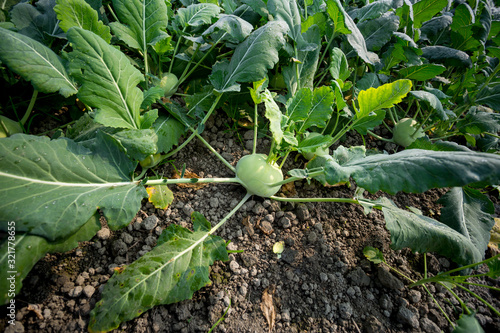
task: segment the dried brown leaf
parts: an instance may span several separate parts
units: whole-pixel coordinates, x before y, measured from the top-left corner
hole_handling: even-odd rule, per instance
[[[44,318],[41,312],[40,306],[36,304],[29,304],[27,309],[34,312],[38,319],[43,320],[44,320]]]
[[[275,286],[272,286],[265,289],[262,296],[262,300],[260,306],[263,313],[268,323],[269,327],[269,332],[271,332],[273,328],[275,323],[276,313],[273,301],[274,287]]]
[[[176,185],[183,188],[192,188],[196,190],[200,189],[208,185],[208,183],[181,183]],[[184,174],[184,178],[200,178],[197,174],[188,170],[185,170]],[[176,170],[172,178],[175,179],[180,179],[180,175]]]

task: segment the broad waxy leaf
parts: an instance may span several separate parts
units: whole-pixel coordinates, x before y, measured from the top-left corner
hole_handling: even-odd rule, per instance
[[[33,39],[46,45],[50,44],[54,37],[58,36],[59,37],[62,32],[58,25],[58,20],[53,8],[56,4],[56,0],[38,0],[35,5],[33,5],[27,2],[20,2],[11,9],[10,13],[11,21],[16,27],[19,33]]]
[[[387,12],[392,7],[393,1],[391,0],[380,0],[370,3],[368,3],[364,6],[358,9],[354,9],[350,14],[352,19],[358,19],[358,23],[368,20],[374,19],[379,17]]]
[[[371,88],[367,90],[360,91],[358,96],[359,110],[356,117],[361,118],[366,116],[371,112],[381,109],[389,108],[402,101],[402,100],[409,92],[412,86],[412,82],[406,79],[402,79],[391,83],[385,84],[376,88]]]
[[[285,43],[283,35],[286,31],[287,27],[285,23],[281,21],[271,21],[255,31],[243,42],[237,46],[229,64],[227,61],[216,63],[210,76],[210,80],[216,91],[221,92],[236,91],[240,91],[240,85],[236,82],[253,82],[258,81],[266,77],[268,69],[272,68],[279,60],[278,52]]]
[[[468,4],[464,3],[459,5],[456,9],[453,17],[453,21],[450,27],[451,29],[451,46],[456,49],[464,51],[474,51],[481,45],[480,41],[475,38],[473,29],[473,25],[475,20],[475,16],[473,10]]]
[[[0,289],[2,292],[0,295],[0,304],[6,304],[13,297],[7,297],[11,282],[15,283],[15,292],[16,294],[21,290],[22,282],[36,263],[48,253],[65,252],[77,247],[79,242],[87,241],[91,240],[100,229],[99,219],[100,215],[96,213],[78,230],[67,238],[52,242],[47,241],[45,238],[24,233],[11,236],[14,240],[7,239],[0,245]],[[15,266],[13,267],[9,265],[8,256],[9,252],[16,255]],[[10,271],[16,271],[15,278],[15,282],[7,279],[11,276]]]
[[[217,35],[211,38],[216,41],[227,41],[231,43],[237,44],[241,42],[252,32],[253,28],[251,24],[237,16],[233,15],[220,14],[219,18],[216,23],[212,25],[202,34],[205,38],[209,35]]]
[[[487,87],[477,96],[476,103],[479,104],[485,104],[497,111],[500,111],[500,84],[499,86],[498,84],[493,87]]]
[[[274,139],[279,146],[283,138],[283,132],[281,126],[282,113],[278,106],[274,100],[273,97],[268,89],[265,89],[261,96],[262,99],[265,104],[265,116],[269,119],[270,123],[269,129],[273,135]]]
[[[58,19],[60,20],[59,25],[65,33],[68,29],[74,26],[80,27],[80,28],[91,31],[98,35],[108,43],[111,41],[111,37],[110,28],[102,23],[99,19],[97,11],[92,8],[85,0],[56,0],[57,4],[54,8],[54,10],[57,14]]]
[[[177,145],[181,136],[186,132],[185,127],[183,124],[171,116],[160,115],[153,125],[153,129],[154,129],[158,138],[158,153],[166,153],[170,151],[174,145]]]
[[[393,33],[398,30],[399,24],[399,17],[392,13],[387,13],[382,16],[378,18],[371,20],[365,21],[358,24],[358,28],[363,35],[365,40],[367,50],[372,51],[377,51],[381,49],[385,44],[391,40]]]
[[[413,26],[416,30],[421,27],[423,22],[430,20],[432,18],[449,4],[447,0],[421,0],[413,4]]]
[[[301,18],[297,4],[296,0],[270,0],[266,3],[270,14],[274,16],[275,19],[283,20],[288,25],[289,29],[288,34],[293,41],[298,42],[301,35]]]
[[[443,73],[446,69],[446,67],[442,65],[430,64],[422,64],[424,65],[406,67],[398,71],[399,77],[419,81],[426,81],[431,79]]]
[[[385,262],[385,260],[383,256],[383,254],[379,249],[368,246],[363,249],[363,253],[364,255],[367,259],[375,264],[379,264]]]
[[[477,190],[469,188],[454,187],[437,202],[444,206],[441,210],[441,222],[459,232],[472,242],[482,256],[475,262],[482,261],[490,239],[490,231],[495,223],[492,215],[495,211],[493,203],[484,195]]]
[[[156,305],[173,303],[191,298],[194,292],[209,284],[209,267],[216,260],[228,261],[228,256],[224,240],[217,236],[212,236],[209,232],[211,227],[209,222],[200,214],[196,212],[192,215],[194,232],[174,224],[172,224],[164,230],[158,241],[157,247],[119,272],[115,273],[107,283],[102,294],[102,298],[91,313],[89,328],[90,332],[108,331],[118,327],[121,322],[135,318]]]
[[[475,314],[471,313],[473,314],[462,314],[459,319],[456,323],[455,330],[454,328],[453,333],[484,333],[484,331],[479,322],[475,316]]]
[[[65,97],[69,97],[77,92],[77,88],[72,81],[67,72],[61,60],[52,50],[40,43],[30,38],[15,32],[0,28],[0,38],[2,41],[0,44],[0,60],[16,73],[26,80],[31,82],[35,89],[45,93],[58,92]]]
[[[126,129],[111,135],[116,139],[125,147],[127,155],[136,160],[142,160],[150,155],[156,154],[158,149],[157,146],[158,137],[153,129]]]
[[[358,153],[355,158],[343,163],[332,157],[316,158],[308,163],[308,168],[325,167],[325,173],[326,181],[330,184],[349,181],[349,177],[353,178],[359,186],[364,188],[373,193],[379,190],[392,194],[402,191],[410,193],[422,193],[431,188],[464,186],[471,183],[482,182],[489,184],[495,184],[500,182],[500,157],[493,154],[479,153],[468,151],[434,151],[415,149],[408,149],[391,155],[385,154],[371,155],[361,159]],[[346,150],[343,146],[336,150]]]
[[[173,192],[169,189],[167,185],[156,185],[154,186],[147,186],[146,190],[148,194],[148,201],[152,203],[156,208],[165,210],[173,202],[174,198]]]
[[[496,133],[500,131],[500,113],[480,112],[468,112],[466,116],[462,119],[457,122],[457,128],[460,132],[465,133],[474,134],[478,135],[485,132]]]
[[[159,41],[168,37],[165,31],[168,23],[168,13],[166,4],[164,0],[113,0],[113,7],[119,19],[122,23],[114,22],[110,23],[110,25],[116,35],[128,45],[133,48],[141,50],[144,54],[147,50],[148,45],[154,45]]]
[[[220,7],[214,4],[208,3],[191,4],[186,8],[180,8],[177,13],[176,17],[176,21],[182,29],[189,26],[200,26],[204,24],[210,24],[213,18],[220,14]]]
[[[421,49],[423,53],[422,54],[423,57],[428,59],[431,62],[444,64],[445,66],[460,67],[465,67],[469,68],[472,67],[472,62],[468,54],[462,51],[455,49],[443,46],[428,46]]]
[[[366,45],[365,39],[351,17],[347,13],[339,0],[326,1],[327,7],[327,13],[334,22],[335,32],[347,34],[347,39],[349,43],[361,58],[366,62],[372,64],[379,61],[378,56],[374,53],[368,51]]]
[[[92,149],[64,138],[51,141],[46,137],[42,137],[18,134],[0,140],[0,221],[16,221],[16,230],[44,237],[51,241],[74,234],[99,208],[107,218],[110,228],[114,230],[127,225],[139,210],[142,198],[147,196],[145,189],[137,182],[133,182],[129,179],[136,166],[117,147],[117,143],[106,134],[99,132]],[[6,223],[0,223],[1,230],[6,230]]]
[[[418,100],[427,102],[437,113],[437,116],[442,120],[447,120],[448,118],[443,108],[441,101],[433,94],[429,92],[425,91],[412,91],[409,93],[418,99]]]
[[[97,108],[95,121],[107,126],[137,129],[141,128],[143,120],[140,114],[140,108],[143,98],[143,94],[137,86],[144,79],[141,73],[133,67],[128,58],[121,52],[105,42],[102,38],[91,32],[77,27],[73,27],[67,31],[68,38],[73,45],[73,51],[69,54],[73,61],[70,64],[70,72],[83,84],[77,94],[81,101],[90,106]]]
[[[386,222],[386,226],[391,235],[391,248],[395,250],[399,250],[407,247],[418,253],[436,252],[449,258],[461,265],[465,265],[481,261],[485,251],[479,250],[471,240],[458,231],[446,225],[431,218],[400,209],[396,205],[386,198],[377,201],[381,204]]]

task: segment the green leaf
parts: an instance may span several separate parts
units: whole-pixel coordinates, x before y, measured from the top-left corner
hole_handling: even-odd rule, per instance
[[[45,93],[51,93],[59,91],[64,97],[68,97],[76,93],[77,89],[70,78],[61,60],[52,50],[40,43],[26,36],[1,28],[0,29],[0,38],[2,41],[0,44],[0,60],[12,70],[26,80],[31,82],[35,89]]]
[[[47,241],[45,238],[25,233],[18,233],[14,236],[8,236],[0,247],[0,290],[3,290],[0,294],[0,304],[6,304],[12,298],[9,294],[10,290],[10,284],[14,282],[16,295],[22,289],[22,282],[37,262],[44,257],[46,253],[65,252],[77,247],[79,242],[87,241],[91,240],[100,229],[99,214],[96,213],[78,230],[67,238],[52,242]],[[14,267],[9,265],[9,254],[15,254],[16,259]],[[6,222],[8,228],[15,228],[15,221]],[[15,279],[9,279],[12,271],[15,271]]]
[[[362,135],[366,135],[368,130],[372,130],[376,127],[380,125],[384,120],[386,115],[386,111],[384,110],[378,110],[374,112],[369,114],[369,115],[357,120],[353,127],[353,129],[357,131],[358,133]]]
[[[371,3],[366,3],[366,5],[358,9],[354,9],[350,14],[350,15],[353,20],[357,19],[359,24],[360,23],[367,20],[375,19],[385,14],[388,10],[392,8],[392,0],[379,0]]]
[[[335,95],[331,88],[327,86],[321,86],[313,91],[312,101],[311,108],[307,110],[307,114],[302,120],[303,122],[298,130],[298,133],[302,133],[313,126],[320,128],[325,127],[327,123],[330,118],[333,111],[333,107],[335,99]]]
[[[143,91],[143,100],[140,107],[141,110],[145,110],[147,109],[158,100],[162,97],[163,97],[165,92],[163,88],[156,86],[154,86],[146,90]]]
[[[210,223],[200,214],[195,212],[192,216],[194,232],[173,224],[165,229],[159,239],[156,247],[148,253],[125,268],[120,272],[116,272],[107,283],[102,294],[102,298],[91,313],[89,332],[98,332],[107,331],[117,328],[121,322],[135,318],[154,306],[162,304],[170,304],[191,298],[194,292],[209,284],[209,267],[216,260],[228,261],[228,256],[224,240],[217,236],[213,236],[209,233]]]
[[[347,59],[345,55],[341,49],[334,47],[331,51],[331,59],[329,69],[330,74],[335,80],[339,79],[343,81],[348,79],[351,73],[349,70]]]
[[[157,153],[157,145],[158,137],[153,129],[142,129],[138,130],[134,129],[126,129],[111,135],[120,142],[126,150],[127,155],[131,157],[132,159],[140,161],[149,156]]]
[[[313,15],[309,16],[306,20],[301,23],[301,31],[302,33],[307,31],[308,29],[314,25],[318,26],[320,30],[320,33],[324,34],[324,33],[326,29],[327,22],[327,18],[323,12],[318,12]]]
[[[451,259],[459,265],[466,265],[480,261],[484,253],[479,250],[469,239],[459,232],[440,222],[426,216],[420,215],[398,208],[393,202],[386,198],[382,198],[376,202],[382,206],[387,228],[391,235],[391,249],[398,250],[409,247],[412,251],[421,253],[432,252],[438,253]]]
[[[493,109],[500,112],[500,84],[499,86],[498,84],[493,87],[487,87],[481,91],[478,95],[476,100],[476,104],[483,105],[483,104],[487,105]]]
[[[468,4],[464,3],[458,6],[455,10],[452,23],[450,27],[451,29],[451,46],[456,49],[464,51],[473,51],[480,47],[481,45],[480,41],[476,39],[473,29],[474,25],[475,17],[474,13],[471,7]]]
[[[347,13],[339,0],[326,1],[327,7],[327,13],[334,22],[335,33],[347,34],[347,39],[349,43],[361,58],[366,62],[372,64],[379,61],[378,56],[374,53],[368,51],[366,45],[365,39],[351,17]]]
[[[16,221],[16,232],[26,232],[44,237],[52,241],[72,234],[82,226],[99,208],[107,219],[110,228],[114,230],[127,225],[139,210],[142,198],[146,196],[144,188],[137,182],[133,182],[129,179],[136,166],[118,148],[114,139],[100,131],[91,149],[64,138],[50,141],[49,138],[18,134],[0,140],[0,221]],[[6,223],[0,223],[0,228],[6,231]]]
[[[399,17],[392,13],[386,13],[386,14],[378,18],[362,22],[357,25],[360,31],[363,35],[365,40],[367,50],[372,51],[379,51],[386,43],[390,41],[393,35],[393,32],[397,31],[399,26]]]
[[[205,39],[207,36],[211,36],[212,40],[217,41],[226,41],[230,43],[237,44],[243,41],[253,30],[253,26],[249,23],[238,16],[232,15],[220,14],[219,19],[205,31],[204,31],[202,35]]]
[[[463,68],[467,67],[468,68],[472,67],[472,62],[468,54],[462,51],[453,48],[442,46],[428,46],[422,48],[422,56],[430,62],[437,63],[441,63],[445,65],[445,66]]]
[[[168,12],[165,0],[113,0],[113,7],[121,23],[115,22],[109,23],[117,37],[123,41],[132,48],[141,50],[144,54],[147,50],[148,45],[154,45],[159,41],[168,37],[168,33],[164,32],[168,23]]]
[[[462,314],[459,319],[456,323],[456,325],[453,331],[453,333],[484,333],[484,331],[481,326],[479,322],[476,318],[474,313],[470,314]]]
[[[297,91],[286,103],[287,115],[290,122],[294,122],[296,123],[300,121],[304,121],[307,117],[308,113],[312,106],[312,98],[313,94],[311,90],[307,88],[302,88]]]
[[[483,112],[470,110],[464,118],[460,119],[457,123],[457,129],[462,133],[466,133],[478,135],[485,132],[496,133],[500,131],[500,114],[498,113]]]
[[[366,258],[370,261],[376,264],[384,263],[385,261],[383,254],[379,249],[372,247],[368,246],[363,249],[363,253]]]
[[[210,80],[216,91],[221,92],[236,91],[240,91],[240,85],[236,82],[253,82],[258,81],[266,77],[268,69],[272,68],[279,61],[278,52],[285,43],[283,35],[287,29],[286,23],[280,21],[271,21],[255,31],[243,42],[237,46],[230,62],[225,61],[216,63],[213,68]]]
[[[398,73],[400,77],[412,80],[421,81],[426,81],[431,79],[443,73],[446,69],[446,67],[442,65],[428,64],[423,64],[423,65],[407,67],[399,70]]]
[[[423,101],[429,104],[433,110],[435,110],[440,120],[446,120],[449,118],[448,117],[443,108],[441,101],[433,94],[429,92],[425,91],[411,91],[410,94],[420,101]]]
[[[453,20],[451,16],[445,15],[435,17],[430,20],[423,23],[420,30],[421,34],[420,39],[423,41],[428,41],[432,43],[430,44],[436,45],[440,39],[447,36],[449,37],[449,28]]]
[[[111,37],[110,28],[102,23],[99,19],[97,11],[92,8],[85,0],[56,0],[57,4],[53,9],[57,13],[57,17],[60,21],[59,25],[65,33],[68,29],[74,26],[80,27],[80,28],[91,31],[98,35],[108,43],[111,41]]]
[[[322,135],[318,133],[311,133],[314,134],[318,134],[316,135],[310,135],[308,136],[304,139],[299,142],[297,146],[297,150],[301,153],[309,153],[307,152],[313,153],[317,151],[317,148],[323,147],[327,147],[334,142],[332,142],[332,137],[328,135]]]
[[[421,27],[423,22],[425,22],[429,20],[442,10],[448,5],[448,0],[421,0],[413,4],[413,26],[416,30]]]
[[[283,132],[281,126],[282,115],[281,111],[276,103],[273,98],[273,97],[268,89],[265,89],[261,96],[266,108],[265,113],[266,118],[270,120],[270,124],[269,128],[275,141],[279,146],[283,138]]]
[[[488,198],[477,190],[469,188],[454,187],[437,201],[444,206],[441,210],[441,222],[464,235],[478,250],[482,257],[477,262],[482,260],[490,239],[490,231],[495,223],[492,215],[495,211],[493,203]]]
[[[58,21],[55,11],[54,13],[55,0],[38,0],[34,6],[27,2],[20,2],[11,9],[10,14],[11,22],[14,23],[20,34],[24,35],[44,44],[48,45],[53,41],[54,37],[61,37],[62,32],[58,25]]]
[[[293,41],[298,42],[300,38],[301,34],[301,18],[297,4],[296,0],[268,0],[267,5],[269,12],[274,18],[276,20],[283,20],[287,24],[289,29],[287,33]]]
[[[156,185],[154,186],[148,186],[146,189],[149,196],[148,201],[152,203],[156,209],[167,209],[169,205],[173,202],[174,198],[173,192],[169,189],[167,185]]]
[[[486,275],[491,278],[494,279],[498,279],[500,276],[500,258],[496,258],[498,259],[491,261],[487,263],[489,270],[487,274]]]
[[[411,193],[422,193],[431,188],[465,186],[472,183],[481,182],[489,184],[496,184],[500,182],[500,156],[492,154],[461,151],[434,151],[415,149],[408,149],[394,154],[376,154],[342,163],[333,158],[326,160],[318,160],[312,167],[319,167],[324,166],[326,170],[326,180],[331,184],[348,181],[351,176],[358,185],[373,193],[379,190],[394,194],[400,191]]]
[[[68,38],[73,45],[73,50],[70,54],[72,61],[70,65],[70,71],[82,85],[77,95],[82,102],[92,107],[98,108],[96,112],[95,121],[107,126],[135,129],[141,128],[142,117],[140,115],[140,108],[143,98],[143,94],[137,86],[144,79],[141,73],[133,67],[128,58],[120,51],[105,42],[102,38],[91,32],[74,26],[67,31]]]
[[[366,116],[371,112],[381,109],[389,108],[402,101],[402,99],[410,92],[412,85],[412,81],[405,79],[401,80],[398,80],[394,82],[385,84],[379,87],[361,91],[358,96],[359,110],[356,117],[360,119]]]
[[[185,127],[183,124],[171,116],[160,115],[153,125],[153,129],[154,129],[158,138],[158,153],[166,153],[170,151],[173,146],[178,144],[180,137],[186,132]]]
[[[177,13],[176,20],[177,24],[182,28],[190,26],[196,27],[202,25],[211,23],[213,18],[218,16],[220,12],[220,8],[216,5],[208,3],[201,3],[199,4],[194,4],[190,5],[186,8],[180,8]]]

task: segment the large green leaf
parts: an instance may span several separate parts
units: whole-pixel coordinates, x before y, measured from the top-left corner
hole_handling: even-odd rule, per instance
[[[344,163],[333,157],[316,158],[308,164],[308,168],[325,167],[326,181],[331,184],[348,181],[351,176],[358,185],[373,193],[379,190],[394,194],[400,191],[412,193],[420,193],[432,188],[463,186],[473,183],[482,182],[489,184],[496,184],[500,182],[500,156],[494,154],[480,153],[469,151],[434,151],[415,149],[409,149],[393,154],[381,154],[371,155],[361,159],[358,153],[355,158]],[[348,156],[348,150],[341,146],[337,150],[345,151]]]
[[[118,148],[114,139],[100,131],[91,149],[65,138],[50,141],[49,138],[18,134],[0,140],[0,221],[16,221],[16,232],[26,232],[44,237],[52,241],[72,234],[82,226],[99,208],[107,218],[110,228],[117,229],[127,225],[139,210],[141,199],[147,196],[145,189],[137,181],[133,182],[130,177],[136,166]],[[0,230],[6,230],[6,223],[0,223]]]
[[[93,238],[100,228],[100,224],[99,219],[100,215],[96,213],[77,231],[72,235],[67,238],[52,242],[47,241],[45,238],[24,233],[18,233],[14,236],[7,237],[0,247],[0,289],[2,292],[0,295],[0,304],[6,304],[12,297],[8,296],[11,282],[15,283],[15,295],[21,290],[22,282],[36,263],[48,253],[61,252],[65,252],[77,247],[79,242],[87,241]],[[13,227],[9,230],[15,230],[15,221],[9,221],[6,228]],[[15,254],[16,259],[14,264],[9,261],[9,254]],[[11,274],[16,278],[10,281]]]
[[[286,31],[288,27],[283,21],[271,21],[255,31],[243,42],[237,46],[229,64],[227,61],[215,63],[209,79],[217,92],[240,91],[240,85],[236,82],[256,82],[266,77],[268,69],[272,68],[279,60],[278,52],[285,43],[283,35]]]
[[[391,248],[395,250],[399,250],[407,247],[418,253],[436,252],[449,258],[461,265],[465,265],[481,261],[485,251],[480,251],[468,237],[444,224],[426,216],[416,214],[399,208],[392,202],[385,197],[378,201],[382,208],[387,228],[391,235]]]
[[[409,92],[412,86],[412,82],[406,79],[402,79],[394,82],[385,84],[376,88],[371,88],[367,90],[360,91],[358,96],[359,110],[356,117],[361,118],[366,116],[371,112],[381,109],[389,108],[402,101],[402,100]]]
[[[231,43],[237,44],[241,42],[250,34],[253,29],[252,25],[238,16],[232,15],[220,14],[219,19],[205,31],[203,33],[203,37],[212,36],[213,41],[227,41]]]
[[[419,90],[421,91],[411,91],[410,94],[420,101],[426,102],[430,105],[432,109],[436,111],[437,116],[442,120],[446,120],[449,118],[448,117],[444,110],[441,102],[438,97],[430,92]]]
[[[460,119],[457,123],[457,128],[460,132],[478,135],[485,132],[496,133],[500,131],[500,113],[482,112],[473,109],[468,112],[464,118]]]
[[[441,63],[446,66],[462,68],[465,67],[472,68],[472,62],[468,54],[462,51],[452,48],[444,46],[436,45],[438,46],[428,46],[422,48],[422,56],[431,62],[436,63]]]
[[[443,73],[446,69],[446,67],[442,65],[430,64],[424,64],[422,65],[406,67],[398,71],[398,75],[402,78],[419,81],[426,81],[431,79]]]
[[[416,30],[422,26],[422,23],[427,21],[434,17],[438,13],[448,5],[448,0],[422,0],[413,4],[413,26]]]
[[[119,141],[125,148],[128,156],[135,160],[142,160],[150,155],[156,154],[158,149],[157,145],[158,137],[153,129],[125,129],[112,135],[115,139]]]
[[[260,95],[262,100],[265,104],[265,116],[269,119],[270,123],[269,128],[272,134],[274,139],[279,146],[283,138],[283,132],[281,126],[282,114],[280,109],[276,102],[275,102],[271,93],[267,88]]]
[[[128,58],[120,51],[105,42],[102,38],[95,34],[77,27],[68,29],[67,35],[73,46],[73,50],[70,54],[72,61],[70,65],[70,71],[82,85],[78,93],[79,100],[90,106],[97,108],[96,112],[95,121],[107,126],[137,129],[141,128],[142,118],[140,114],[140,108],[143,98],[143,94],[137,86],[144,79],[141,73],[133,67]]]
[[[21,1],[10,10],[10,17],[11,21],[16,27],[19,33],[31,38],[48,46],[54,39],[55,36],[59,37],[62,32],[58,25],[58,20],[53,8],[56,4],[55,0],[38,0],[35,5],[32,5],[33,2]]]
[[[347,13],[339,0],[326,1],[327,7],[327,13],[334,22],[335,33],[347,34],[347,39],[349,43],[359,56],[366,62],[372,64],[379,61],[378,56],[374,53],[367,51],[366,41],[351,17]]]
[[[158,137],[158,153],[166,153],[170,151],[173,146],[178,144],[180,138],[186,131],[184,125],[173,117],[171,116],[160,115],[153,125],[153,129],[154,129]]]
[[[54,10],[57,14],[57,16],[60,21],[59,25],[65,33],[69,28],[75,26],[94,32],[102,38],[109,44],[111,40],[110,28],[102,23],[99,19],[97,11],[92,8],[85,0],[57,0],[57,4],[54,8]]]
[[[289,26],[288,34],[293,41],[298,42],[301,35],[301,18],[297,4],[296,0],[270,0],[266,3],[270,14],[276,19],[283,20]]]
[[[212,22],[212,18],[216,17],[220,12],[220,7],[214,4],[208,3],[191,4],[188,7],[179,9],[175,18],[178,25],[182,28],[190,26],[196,27],[205,24],[209,24]]]
[[[475,17],[474,13],[472,9],[467,3],[463,3],[458,6],[455,10],[452,23],[450,27],[451,29],[451,46],[456,49],[464,51],[474,51],[481,45],[480,41],[475,38],[473,29],[473,25],[475,21]]]
[[[24,79],[31,82],[36,89],[45,93],[51,93],[59,91],[65,98],[76,93],[77,89],[68,75],[64,66],[61,60],[52,50],[40,43],[28,37],[6,29],[0,28],[0,38],[2,41],[0,44],[0,60]]]
[[[148,45],[154,45],[159,41],[168,37],[165,31],[168,23],[168,14],[165,0],[113,0],[113,7],[121,23],[115,22],[109,23],[115,34],[132,48],[141,50],[144,54],[147,50]]]
[[[453,331],[453,333],[484,333],[484,331],[480,323],[476,318],[474,313],[470,313],[472,314],[462,314],[459,319],[456,323],[456,325]]]
[[[399,17],[392,13],[386,13],[386,14],[378,18],[362,22],[358,24],[358,28],[363,35],[365,39],[367,50],[372,51],[377,51],[381,49],[386,43],[390,41],[393,35],[393,32],[397,31],[399,26]]]
[[[480,92],[480,95],[479,93],[475,102],[480,105],[485,104],[492,108],[493,109],[500,112],[500,85],[498,84],[493,87],[487,87]]]
[[[212,236],[209,232],[212,225],[200,214],[196,212],[192,215],[194,232],[174,224],[166,228],[160,237],[157,246],[151,251],[122,270],[115,273],[107,283],[103,291],[102,298],[91,313],[89,332],[100,332],[107,331],[117,328],[121,322],[135,318],[156,305],[173,303],[191,298],[194,292],[210,283],[209,274],[209,267],[216,260],[228,261],[228,255],[225,247],[225,243],[219,236]]]
[[[480,253],[484,254],[487,248],[490,238],[490,231],[495,224],[495,222],[492,215],[495,211],[493,203],[487,197],[477,190],[466,187],[454,187],[437,202],[444,206],[441,210],[441,222],[461,233],[473,243]]]

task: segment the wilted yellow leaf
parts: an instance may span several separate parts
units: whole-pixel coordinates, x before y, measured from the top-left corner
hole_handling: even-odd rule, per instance
[[[167,209],[170,204],[172,203],[174,198],[173,193],[168,187],[167,185],[156,185],[154,186],[150,186],[146,188],[148,195],[148,201],[152,203],[155,208],[162,209]]]

